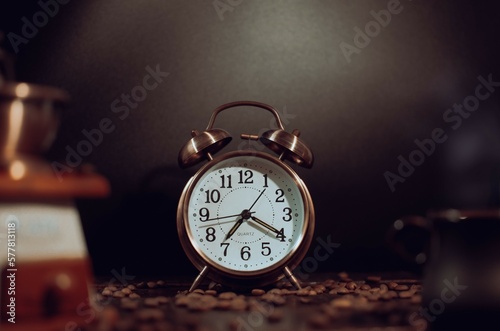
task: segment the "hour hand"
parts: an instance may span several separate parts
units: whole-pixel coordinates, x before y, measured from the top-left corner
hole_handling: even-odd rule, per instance
[[[229,231],[226,236],[225,240],[227,240],[233,235],[243,222],[243,218],[240,218],[233,226]]]
[[[273,232],[277,234],[281,233],[280,232],[280,231],[275,228],[267,223],[258,218],[254,216],[252,216],[251,219],[260,225]]]

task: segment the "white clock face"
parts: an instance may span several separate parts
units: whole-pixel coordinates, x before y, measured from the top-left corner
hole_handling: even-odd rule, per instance
[[[274,265],[291,255],[303,239],[304,225],[304,199],[293,177],[280,166],[264,158],[253,156],[235,156],[221,161],[206,171],[195,184],[188,202],[187,216],[188,234],[195,249],[215,265],[231,270],[242,272],[257,272]]]

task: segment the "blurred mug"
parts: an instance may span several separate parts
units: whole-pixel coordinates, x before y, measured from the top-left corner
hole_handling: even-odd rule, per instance
[[[419,323],[428,325],[430,330],[449,330],[455,327],[462,329],[500,330],[500,210],[487,210],[465,211],[453,210],[431,211],[426,217],[412,216],[404,217],[394,222],[389,238],[398,253],[407,258],[411,258],[414,262],[424,264],[422,304],[418,312],[410,317],[410,323],[415,326]],[[418,231],[427,233],[427,243],[420,243],[421,250],[411,250],[408,244],[400,240],[404,231],[407,235]]]

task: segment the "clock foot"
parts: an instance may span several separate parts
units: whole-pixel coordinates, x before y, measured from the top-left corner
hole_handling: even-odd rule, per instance
[[[205,266],[201,271],[192,284],[189,290],[189,292],[191,292],[195,290],[200,284],[204,278],[207,274],[209,270],[208,266]]]
[[[286,277],[298,290],[302,289],[301,285],[297,278],[296,278],[288,267],[288,266],[284,268],[284,273]]]

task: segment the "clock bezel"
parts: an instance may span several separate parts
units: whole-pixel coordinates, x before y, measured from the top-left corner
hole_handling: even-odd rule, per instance
[[[291,270],[297,267],[305,256],[310,246],[314,232],[315,222],[314,207],[310,193],[302,180],[291,167],[279,159],[267,153],[249,150],[240,150],[226,153],[215,158],[203,166],[190,178],[183,191],[177,208],[177,228],[181,244],[191,263],[200,271],[208,265],[209,270],[208,277],[225,285],[241,287],[248,287],[268,284],[279,280],[284,277],[283,271],[286,266]],[[205,255],[199,246],[195,244],[195,240],[190,230],[188,220],[188,205],[195,186],[205,173],[222,161],[240,156],[253,157],[267,160],[284,170],[290,177],[297,187],[302,197],[304,212],[304,224],[296,245],[286,256],[275,263],[263,269],[251,271],[240,271],[227,268],[218,264]]]

